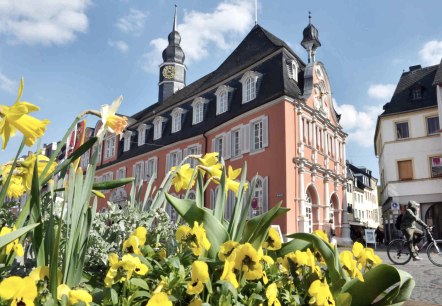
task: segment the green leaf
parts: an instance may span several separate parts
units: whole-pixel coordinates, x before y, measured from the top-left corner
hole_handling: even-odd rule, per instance
[[[350,306],[352,302],[352,298],[350,294],[348,293],[339,293],[335,300],[336,305],[345,306]]]
[[[0,248],[2,248],[16,239],[20,237],[25,234],[39,225],[37,222],[36,224],[32,224],[18,229],[10,233],[0,236]]]
[[[125,185],[134,181],[136,179],[133,177],[127,177],[129,178],[124,178],[116,180],[109,181],[97,183],[94,183],[92,189],[97,190],[107,190],[120,187]]]
[[[146,290],[150,290],[149,289],[147,282],[145,280],[138,278],[131,278],[130,280],[130,284]]]
[[[384,264],[380,264],[364,274],[364,282],[354,279],[346,283],[342,289],[343,292],[349,293],[352,297],[352,305],[375,305],[379,306],[400,303],[407,301],[410,297],[415,284],[414,280],[410,274],[404,271],[401,271],[392,266]],[[386,295],[386,290],[390,288],[391,291]]]
[[[167,200],[190,226],[192,227],[196,220],[199,224],[203,224],[206,231],[207,237],[211,244],[211,248],[208,252],[208,258],[216,258],[220,245],[229,240],[230,239],[229,235],[224,227],[221,222],[212,215],[211,211],[204,208],[200,208],[196,205],[194,201],[184,199],[180,199],[172,196],[166,193],[165,195]]]
[[[259,249],[267,234],[267,231],[270,226],[275,218],[286,213],[290,209],[286,208],[281,208],[281,202],[280,202],[271,209],[265,213],[255,217],[249,220],[246,224],[244,231],[242,235],[241,243],[245,243],[248,242],[253,245],[255,249]]]
[[[237,234],[239,227],[240,220],[246,220],[248,215],[248,211],[244,211],[243,209],[245,194],[245,189],[247,169],[247,163],[244,163],[244,166],[242,170],[240,184],[238,192],[238,196],[235,203],[234,209],[231,220],[228,227],[228,232],[231,237],[237,237]]]

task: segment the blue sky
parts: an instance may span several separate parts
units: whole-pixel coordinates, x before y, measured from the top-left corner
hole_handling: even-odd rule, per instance
[[[11,105],[15,100],[20,77],[26,78],[23,99],[42,107],[35,117],[52,120],[42,141],[46,143],[60,139],[76,115],[87,109],[99,109],[101,104],[110,103],[121,94],[125,97],[120,112],[129,116],[157,101],[158,66],[161,62],[161,54],[172,27],[174,4],[178,4],[178,29],[182,37],[182,45],[186,58],[188,84],[217,68],[222,62],[253,27],[255,17],[254,0],[157,0],[51,0],[39,1],[17,0],[2,0],[0,4],[0,104]],[[341,124],[349,135],[347,143],[347,158],[357,165],[364,165],[379,174],[373,148],[373,135],[377,115],[381,113],[383,104],[388,102],[403,70],[414,64],[430,65],[437,64],[442,56],[442,24],[440,20],[442,1],[435,0],[407,1],[402,0],[340,1],[328,1],[258,0],[258,23],[272,33],[287,42],[299,56],[306,61],[306,53],[300,45],[302,31],[308,22],[308,11],[312,11],[312,22],[318,29],[322,47],[317,50],[317,59],[324,63],[331,80],[332,92],[338,112],[342,114]],[[12,158],[19,144],[20,138],[16,137],[0,155],[0,163]],[[96,121],[90,120],[90,126]]]

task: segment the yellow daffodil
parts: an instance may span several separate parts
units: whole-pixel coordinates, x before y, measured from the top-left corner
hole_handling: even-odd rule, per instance
[[[208,167],[218,164],[219,158],[218,159],[219,153],[217,152],[212,152],[210,153],[206,153],[203,157],[199,158],[198,159],[200,163],[200,165]]]
[[[19,87],[17,99],[13,105],[9,107],[4,105],[0,105],[0,133],[2,140],[2,149],[4,150],[8,143],[10,137],[14,136],[17,130],[23,134],[25,138],[25,144],[28,146],[32,146],[37,138],[41,137],[45,133],[47,124],[49,124],[49,120],[39,120],[27,114],[39,110],[39,107],[27,102],[20,101],[24,86],[24,80],[21,79]]]
[[[271,306],[279,306],[281,305],[277,297],[278,295],[278,289],[276,283],[273,283],[267,287],[266,292],[266,296],[268,300],[268,305]]]
[[[317,236],[326,242],[329,243],[329,240],[327,235],[324,231],[320,230],[317,230],[313,231],[313,234]]]
[[[258,253],[249,242],[245,244],[240,246],[236,249],[235,268],[236,269],[243,272],[247,280],[256,280],[262,278],[262,274],[263,272]]]
[[[339,260],[344,270],[348,272],[350,277],[353,278],[357,277],[361,282],[365,282],[363,276],[361,272],[357,266],[357,263],[353,256],[353,253],[349,251],[345,250],[339,254]]]
[[[215,180],[216,183],[219,183],[219,179],[221,177],[222,173],[222,164],[220,163],[215,164],[210,166],[199,165],[198,168],[201,171],[202,175],[205,175],[205,173],[208,173],[209,177],[218,178],[218,180]]]
[[[103,138],[106,131],[120,135],[120,139],[122,136],[122,134],[127,125],[127,118],[124,116],[120,116],[116,114],[118,109],[121,104],[123,97],[121,96],[113,101],[111,105],[102,105],[100,110],[102,125],[97,133],[97,137],[101,139]]]
[[[174,184],[175,190],[176,192],[180,192],[182,189],[186,189],[190,184],[190,188],[192,188],[193,187],[195,183],[195,179],[192,180],[194,169],[190,167],[190,164],[185,164],[180,166],[177,170],[176,169],[176,167],[172,167],[171,170],[172,172],[176,171],[175,175],[175,176],[172,181],[173,186]]]
[[[27,277],[23,278],[16,276],[12,276],[3,280],[0,284],[0,297],[5,300],[12,300],[10,305],[34,305],[34,300],[38,294],[36,285],[34,281],[31,277]]]
[[[224,261],[231,255],[234,250],[239,244],[239,243],[235,241],[230,240],[225,242],[220,246],[218,254],[218,258],[222,261]]]
[[[192,263],[191,280],[192,281],[188,282],[187,289],[187,293],[190,295],[200,294],[203,290],[204,289],[204,285],[202,285],[210,279],[207,264],[203,261],[196,261]]]
[[[269,250],[276,250],[280,249],[282,245],[280,237],[278,232],[272,227],[270,227],[268,233],[267,239],[263,242],[262,247]]]
[[[22,197],[26,190],[23,182],[23,178],[19,176],[13,175],[12,176],[8,186],[7,187],[6,195],[11,198],[17,198]],[[6,181],[2,182],[5,183],[5,182]]]
[[[10,255],[13,250],[17,256],[22,256],[24,255],[24,251],[23,246],[19,243],[19,239],[18,238],[6,245],[6,255]],[[0,236],[3,236],[7,234],[11,233],[16,230],[14,226],[13,229],[12,229],[5,226],[5,227],[2,228],[0,232]]]
[[[49,273],[50,275],[49,267],[47,266],[39,266],[32,270],[28,277],[30,277],[36,282],[40,281],[44,281],[49,280]],[[62,275],[61,271],[57,269],[57,279],[59,285],[61,282]]]
[[[236,288],[240,287],[239,286],[239,284],[237,280],[236,275],[234,271],[235,266],[235,262],[233,257],[227,257],[224,263],[223,273],[222,274],[220,278],[220,280],[225,280],[229,282]]]
[[[335,305],[335,302],[332,295],[329,287],[327,283],[326,279],[324,279],[323,282],[320,280],[316,280],[312,282],[308,290],[308,294],[312,297],[311,298],[309,302],[310,305],[325,306],[331,306]]]
[[[152,295],[146,306],[171,306],[173,305],[171,301],[170,301],[167,293],[163,292],[159,292]]]
[[[19,163],[19,167],[16,168],[18,175],[23,176],[24,186],[27,192],[31,190],[33,173],[34,173],[35,164],[37,161],[37,166],[38,176],[40,176],[44,170],[46,166],[49,161],[49,158],[43,155],[30,154],[25,160]],[[50,167],[48,173],[50,173],[54,170],[57,165],[54,161]]]
[[[191,303],[190,302],[188,306],[202,306],[203,302],[201,299],[197,298],[197,299],[192,300]]]
[[[83,289],[70,289],[68,285],[62,284],[57,287],[57,296],[58,300],[62,300],[62,295],[66,295],[68,299],[68,305],[74,305],[78,303],[82,302],[86,305],[89,306],[92,301],[92,297],[89,293],[89,292]]]

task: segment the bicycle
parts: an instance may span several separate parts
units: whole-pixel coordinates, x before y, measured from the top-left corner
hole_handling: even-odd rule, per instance
[[[442,240],[435,240],[432,234],[433,226],[425,228],[426,233],[423,238],[423,246],[415,250],[418,254],[426,248],[426,253],[431,263],[437,266],[442,267]],[[390,242],[387,247],[387,254],[390,260],[395,264],[399,265],[403,265],[409,262],[412,257],[408,246],[408,242],[403,238],[395,239]]]

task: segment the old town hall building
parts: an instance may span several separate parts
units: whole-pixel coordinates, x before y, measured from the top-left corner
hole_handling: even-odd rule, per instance
[[[266,211],[280,201],[291,210],[277,221],[283,234],[329,228],[332,221],[338,237],[347,226],[343,226],[345,201],[344,197],[346,185],[345,140],[346,135],[339,124],[339,116],[333,108],[330,84],[324,64],[315,59],[317,48],[321,46],[316,28],[310,22],[303,32],[302,45],[308,53],[308,63],[304,63],[300,57],[284,42],[259,25],[255,25],[243,40],[218,68],[190,84],[186,84],[185,50],[180,47],[181,36],[176,29],[176,14],[173,30],[168,37],[169,44],[162,54],[163,62],[159,67],[159,101],[129,117],[132,122],[128,127],[121,142],[115,135],[108,135],[100,148],[96,179],[100,181],[132,176],[138,180],[157,176],[154,184],[158,187],[171,166],[177,165],[186,155],[218,151],[227,164],[239,169],[247,160],[249,182],[257,174],[254,196],[256,204],[251,214],[256,215]],[[106,193],[106,200],[117,201],[126,200],[130,186]],[[211,207],[217,191],[215,187],[205,195],[206,206]],[[225,214],[229,219],[233,203],[231,198]],[[87,154],[82,162],[85,166],[89,160]],[[102,200],[101,208],[105,208],[106,202]]]

